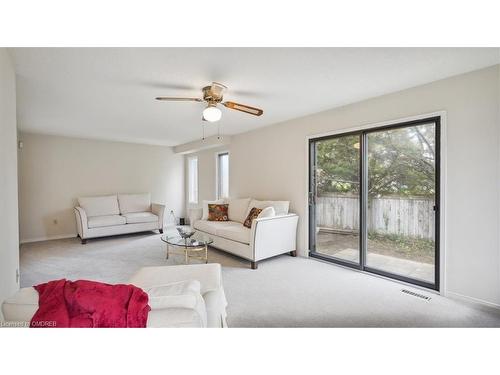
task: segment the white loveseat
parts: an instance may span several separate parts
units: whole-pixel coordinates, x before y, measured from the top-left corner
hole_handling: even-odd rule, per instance
[[[232,199],[214,201],[203,201],[203,208],[189,209],[189,217],[191,227],[214,240],[211,246],[233,254],[250,261],[252,269],[256,269],[259,261],[278,255],[286,253],[296,257],[296,236],[298,220],[298,215],[289,212],[289,201],[260,201],[248,198]],[[208,203],[228,204],[228,221],[208,221]],[[272,206],[273,215],[265,217],[259,217],[252,221],[251,228],[247,228],[243,224],[248,214],[253,207],[263,209]]]
[[[82,197],[78,198],[78,206],[74,208],[78,234],[84,245],[89,238],[93,238],[146,231],[157,230],[163,233],[164,214],[165,206],[161,204],[151,203],[151,198],[149,193],[142,194],[124,194],[90,197]]]
[[[127,283],[140,287],[147,292],[149,288],[194,280],[199,282],[201,299],[193,308],[175,307],[151,310],[148,315],[147,328],[177,327],[216,328],[227,327],[226,320],[226,309],[227,303],[223,289],[220,264],[207,264],[148,267],[141,268]],[[38,293],[33,287],[22,288],[13,296],[5,300],[2,305],[2,311],[6,326],[17,327],[24,327],[28,325],[38,308]],[[174,303],[179,296],[169,296]],[[150,296],[150,306],[152,301]]]

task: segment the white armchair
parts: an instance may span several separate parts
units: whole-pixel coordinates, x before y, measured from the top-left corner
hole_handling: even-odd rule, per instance
[[[201,325],[192,310],[183,308],[157,309],[149,311],[147,327],[201,327],[218,328],[227,327],[226,318],[226,309],[227,303],[223,287],[220,264],[214,263],[210,264],[186,265],[171,266],[145,267],[137,271],[127,283],[132,284],[146,290],[151,287],[189,280],[198,280],[202,286],[200,292],[203,298],[207,317],[205,325]],[[8,298],[1,304],[3,316],[6,322],[11,322],[13,326],[28,326],[31,319],[38,309],[39,294],[32,286],[18,290],[12,297]]]
[[[141,268],[138,272],[129,279],[129,283],[146,290],[150,287],[164,285],[171,283],[189,280],[197,280],[201,283],[201,288],[200,292],[204,300],[207,314],[207,328],[220,328],[227,327],[226,318],[226,310],[227,302],[222,283],[221,268],[220,264],[214,263],[209,264],[185,265],[170,266],[148,267]],[[177,326],[173,315],[164,310],[154,310],[149,313],[148,322],[148,327],[173,327]],[[189,321],[189,315],[185,312],[177,315],[178,319],[185,324],[186,320]]]

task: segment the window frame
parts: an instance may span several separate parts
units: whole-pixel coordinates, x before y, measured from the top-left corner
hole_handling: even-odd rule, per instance
[[[216,199],[224,199],[229,198],[229,172],[230,156],[230,152],[227,150],[223,151],[219,151],[215,153],[216,175],[215,183],[216,187]],[[222,183],[221,178],[220,170],[221,170],[220,164],[221,162],[221,156],[225,156],[226,154],[228,158],[227,169],[227,197],[225,197],[221,196],[221,191],[223,190],[221,186]]]
[[[198,204],[199,200],[199,173],[198,162],[199,160],[197,156],[191,156],[187,158],[188,174],[188,204]],[[195,182],[192,181],[192,169],[193,167],[191,163],[196,160],[195,178]],[[193,193],[192,188],[196,189]],[[193,194],[194,200],[191,199]]]

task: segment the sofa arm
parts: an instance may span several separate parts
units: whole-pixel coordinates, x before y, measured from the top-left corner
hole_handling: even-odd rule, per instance
[[[176,282],[188,280],[198,280],[201,285],[201,294],[211,291],[216,291],[222,289],[222,285],[221,268],[220,264],[213,263],[207,264],[180,265],[172,266],[143,267],[129,279],[129,283],[144,289]]]
[[[152,213],[158,216],[158,229],[163,229],[164,225],[164,221],[165,205],[156,203],[152,203],[151,208]]]
[[[257,261],[281,254],[296,250],[296,239],[297,233],[298,215],[294,214],[287,214],[278,216],[256,219],[252,222],[251,235],[251,244],[253,251],[254,261]]]
[[[193,226],[195,222],[202,219],[203,213],[203,209],[201,208],[190,208],[192,209],[188,209],[188,214],[190,226],[193,227]]]
[[[75,215],[77,227],[78,236],[79,235],[81,239],[83,239],[87,237],[88,226],[88,222],[86,213],[84,209],[78,206],[74,208]]]

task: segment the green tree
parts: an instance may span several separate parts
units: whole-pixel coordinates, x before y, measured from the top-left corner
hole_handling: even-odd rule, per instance
[[[435,192],[435,138],[434,125],[420,125],[411,127],[401,128],[369,133],[367,137],[368,145],[368,192],[371,197],[392,195],[403,196],[432,196]],[[340,137],[318,142],[316,151],[317,159],[317,165],[316,176],[319,195],[330,193],[359,193],[359,145],[360,139],[358,135]]]
[[[331,192],[342,193],[357,193],[359,190],[359,136],[345,136],[317,142],[316,157],[316,180],[319,194]]]

